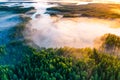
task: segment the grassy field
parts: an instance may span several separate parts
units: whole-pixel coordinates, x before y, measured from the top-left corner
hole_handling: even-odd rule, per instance
[[[107,4],[97,3],[93,3],[95,4],[80,5],[74,5],[76,4],[70,5],[61,5],[57,7],[48,8],[47,10],[49,11],[46,13],[53,15],[58,15],[56,14],[64,15],[64,17],[91,17],[100,18],[107,19],[105,18],[110,19],[120,18],[120,12],[119,14],[120,8],[120,4]],[[51,11],[53,12],[50,12]]]

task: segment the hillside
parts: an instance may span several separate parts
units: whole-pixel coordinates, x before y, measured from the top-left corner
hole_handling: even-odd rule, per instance
[[[56,14],[63,15],[65,17],[93,17],[97,18],[110,19],[120,18],[120,12],[119,14],[120,6],[119,4],[109,4],[95,3],[90,3],[92,4],[82,5],[78,5],[74,4],[70,5],[66,5],[60,4],[60,6],[56,7],[48,8],[47,10],[49,11],[46,13],[53,15],[58,15]]]

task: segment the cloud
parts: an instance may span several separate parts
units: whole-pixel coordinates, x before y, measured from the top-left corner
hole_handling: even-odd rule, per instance
[[[78,48],[89,47],[93,47],[94,45],[94,41],[96,38],[101,36],[107,33],[110,33],[115,34],[120,36],[120,32],[119,34],[120,28],[112,28],[110,27],[115,27],[115,25],[120,25],[119,20],[120,22],[119,18],[118,20],[108,20],[92,18],[82,18],[84,17],[78,18],[62,18],[62,16],[54,17],[52,17],[48,14],[44,14],[46,10],[46,8],[53,6],[57,6],[56,5],[52,5],[45,3],[37,3],[37,4],[33,6],[37,9],[37,12],[32,16],[32,20],[27,24],[27,27],[25,36],[26,38],[31,40],[32,42],[40,47],[45,47],[47,48],[52,47],[54,48],[59,47],[63,47],[65,46]]]
[[[112,33],[120,36],[120,32],[119,34],[120,28],[109,28],[115,23],[117,22],[113,21],[109,21],[100,19],[90,18],[72,18],[74,19],[63,18],[57,22],[54,23],[54,19],[53,21],[50,16],[46,15],[47,16],[41,17],[38,19],[37,19],[30,21],[31,27],[29,24],[28,28],[32,31],[29,32],[29,36],[26,36],[30,39],[37,45],[40,47],[58,47],[64,47],[64,46],[80,48],[87,47],[93,47],[94,41],[96,38],[101,36],[107,33]]]

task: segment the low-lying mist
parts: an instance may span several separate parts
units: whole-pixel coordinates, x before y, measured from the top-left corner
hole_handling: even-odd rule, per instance
[[[7,29],[12,27],[16,25],[21,22],[20,19],[19,15],[11,13],[12,12],[5,11],[1,11],[0,14],[0,31],[4,30],[2,29]]]
[[[114,27],[119,24],[117,19],[117,23],[115,20],[111,21],[112,20],[107,20],[92,18],[53,18],[48,15],[45,15],[45,17],[41,17],[33,20],[28,24],[29,30],[30,28],[29,36],[26,36],[30,39],[37,45],[40,47],[52,47],[54,48],[59,47],[63,47],[65,46],[78,48],[89,47],[93,47],[94,41],[96,38],[101,36],[107,33],[111,33],[113,34],[120,35],[120,28],[112,28],[110,27]]]
[[[115,34],[120,36],[120,27],[119,29],[120,22],[119,24],[120,20],[119,19],[115,19],[109,20],[93,18],[82,17],[76,18],[63,18],[62,15],[58,15],[57,17],[52,17],[48,14],[43,14],[47,11],[46,10],[48,7],[57,6],[57,5],[37,2],[34,6],[36,10],[37,10],[35,14],[33,14],[32,18],[31,16],[32,20],[27,24],[27,28],[24,35],[25,35],[26,38],[30,40],[35,44],[40,47],[42,47],[51,48],[49,47],[55,48],[68,46],[69,47],[80,48],[89,47],[93,48],[94,44],[94,40],[99,37],[107,33],[110,33]],[[43,6],[40,6],[41,5]]]

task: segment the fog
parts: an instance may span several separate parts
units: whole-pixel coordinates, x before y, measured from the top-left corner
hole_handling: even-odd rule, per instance
[[[93,47],[94,41],[96,38],[101,36],[107,33],[110,33],[115,34],[120,36],[120,28],[111,28],[110,29],[111,25],[107,23],[107,21],[108,20],[104,20],[104,22],[102,22],[103,20],[96,19],[82,18],[77,19],[77,23],[76,21],[73,21],[76,19],[71,19],[63,18],[59,20],[60,21],[54,23],[54,20],[53,23],[49,17],[49,20],[46,16],[46,18],[42,18],[30,21],[32,22],[29,23],[31,23],[31,27],[30,26],[29,24],[30,29],[31,28],[31,33],[30,31],[29,36],[29,37],[34,43],[40,47],[64,47],[64,46],[80,48],[87,47]],[[114,21],[108,21],[109,22],[114,23]]]
[[[93,18],[82,17],[78,18],[63,18],[62,15],[58,15],[57,17],[52,17],[48,14],[43,14],[46,12],[46,8],[53,6],[58,6],[56,5],[52,5],[45,3],[38,3],[33,6],[37,9],[37,12],[31,16],[32,20],[27,24],[27,27],[25,35],[26,38],[29,39],[35,44],[40,47],[44,47],[48,48],[53,47],[53,48],[60,47],[66,47],[64,46],[79,48],[89,47],[93,48],[94,44],[94,40],[99,37],[107,33],[110,33],[115,34],[120,36],[120,28],[112,28],[114,27],[118,27],[115,25],[120,25],[119,21],[120,21],[119,19],[115,20],[108,20]]]
[[[1,11],[0,14],[1,15],[3,16],[0,16],[0,31],[4,29],[7,29],[13,27],[19,23],[21,22],[20,19],[19,15],[15,14],[5,11]]]
[[[52,17],[48,14],[45,14],[47,8],[55,6],[59,6],[55,4],[50,5],[52,4],[45,3],[39,2],[37,3],[33,3],[29,5],[34,7],[35,7],[36,11],[36,13],[35,13],[31,16],[32,20],[26,25],[26,29],[24,35],[25,38],[30,40],[33,42],[29,43],[32,45],[33,43],[40,47],[47,47],[45,48],[54,47],[52,48],[61,47],[66,47],[64,46],[79,48],[89,47],[93,48],[95,39],[102,36],[103,35],[107,33],[110,33],[115,34],[120,36],[120,28],[115,28],[120,26],[120,19],[109,20],[93,18],[84,17],[74,18],[63,18],[62,15],[58,15],[57,17]],[[27,5],[23,5],[25,6],[23,7],[28,6],[28,4]],[[59,0],[61,1],[63,0]]]

